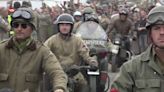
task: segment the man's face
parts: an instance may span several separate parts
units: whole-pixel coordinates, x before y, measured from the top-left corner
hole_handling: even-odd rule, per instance
[[[127,16],[122,14],[120,16],[120,20],[125,21],[127,18]]]
[[[162,25],[154,25],[151,29],[151,37],[153,42],[158,48],[163,49],[164,49],[164,24]]]
[[[62,34],[66,34],[70,33],[71,29],[71,24],[65,23],[61,23],[63,24],[59,24],[59,29]]]
[[[30,37],[32,32],[33,32],[32,28],[28,23],[22,22],[13,22],[12,28],[13,27],[15,32],[15,36],[17,40],[23,40]]]
[[[141,10],[140,13],[141,18],[145,18],[147,14],[146,13],[144,10]]]
[[[80,21],[81,20],[81,16],[76,16],[74,17],[76,21]]]

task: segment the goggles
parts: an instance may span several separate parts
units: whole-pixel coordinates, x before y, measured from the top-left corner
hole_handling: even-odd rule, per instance
[[[12,25],[13,28],[19,28],[17,27],[21,26],[21,28],[26,29],[29,25],[30,24],[23,22],[25,23],[21,22],[23,23],[19,22],[13,22]]]
[[[32,15],[27,11],[17,10],[19,11],[15,11],[12,15],[13,18],[16,18],[21,17],[28,20],[31,19],[32,19]]]
[[[157,13],[152,14],[147,17],[147,22],[151,24],[155,24],[159,22],[164,24],[164,13],[159,12]]]
[[[90,14],[89,14],[86,16],[86,20],[94,19],[98,19],[96,15]]]

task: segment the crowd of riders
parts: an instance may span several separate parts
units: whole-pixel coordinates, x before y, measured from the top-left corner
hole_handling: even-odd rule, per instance
[[[160,35],[151,35],[157,31],[162,35],[164,33],[162,29],[164,22],[163,16],[157,13],[160,12],[163,14],[161,8],[164,9],[162,6],[152,6],[144,8],[135,4],[131,6],[125,2],[120,5],[111,3],[101,3],[97,1],[87,2],[87,4],[83,4],[79,2],[75,4],[71,0],[68,2],[64,2],[64,4],[58,5],[51,7],[43,3],[41,8],[32,9],[32,5],[30,1],[16,2],[8,2],[9,6],[7,7],[0,7],[0,42],[1,40],[0,49],[0,67],[3,67],[0,70],[0,88],[10,88],[17,92],[37,92],[37,90],[45,87],[37,88],[39,84],[44,84],[45,81],[39,81],[42,80],[42,74],[50,76],[46,79],[50,80],[51,86],[52,86],[50,90],[53,90],[53,92],[67,92],[67,83],[69,80],[65,73],[68,71],[71,66],[80,64],[82,59],[95,70],[98,66],[98,61],[93,57],[89,56],[89,50],[87,46],[82,39],[75,35],[79,26],[83,23],[87,21],[93,21],[101,26],[105,31],[108,36],[108,41],[112,40],[114,36],[118,34],[122,36],[122,37],[125,42],[125,46],[127,50],[132,50],[132,44],[135,42],[137,46],[133,48],[138,49],[134,54],[139,54],[143,52],[148,48],[149,51],[153,47],[153,59],[157,60],[163,74],[163,61],[162,53],[163,49],[163,36],[156,38]],[[126,92],[131,92],[136,88],[130,88],[135,85],[137,90],[140,84],[142,87],[141,78],[137,75],[140,80],[135,80],[135,83],[132,79],[137,76],[135,76],[132,65],[137,69],[135,73],[140,71],[136,66],[143,64],[147,69],[147,63],[138,62],[142,64],[140,64],[134,60],[142,61],[144,55],[148,57],[146,53],[137,58],[133,60],[135,62],[126,63],[120,71],[120,75],[116,81],[114,81],[111,92],[124,92],[124,88],[128,88]],[[74,77],[78,82],[77,90],[74,92],[86,92],[84,88],[87,88],[87,81],[81,73],[77,73]],[[148,85],[151,87],[156,87],[159,85],[154,85],[145,84],[147,81],[142,84]],[[157,14],[161,20],[152,16],[153,14]],[[145,76],[149,77],[149,74],[143,72],[142,77],[145,78],[143,75],[148,74]],[[158,83],[153,80],[149,79],[151,83],[152,82]],[[150,47],[151,42],[155,42]],[[145,71],[142,66],[140,66],[143,71]],[[164,81],[160,83],[164,86]],[[124,79],[129,80],[125,83]],[[157,75],[158,71],[153,73]],[[150,74],[153,71],[149,70]],[[131,72],[132,76],[128,74]],[[132,41],[128,41],[129,38]],[[158,90],[153,92],[159,92]],[[148,37],[151,36],[151,39]],[[161,79],[164,77],[160,77]],[[7,90],[11,89],[4,89]]]
[[[74,4],[72,0],[69,2],[65,2],[63,6],[62,3],[60,6],[58,5],[50,7],[44,3],[43,2],[42,7],[34,9],[35,12],[37,17],[37,26],[36,33],[33,33],[37,39],[43,42],[45,42],[48,38],[54,34],[58,33],[56,25],[56,21],[57,17],[63,13],[67,13],[71,14],[74,18],[75,20],[73,33],[75,33],[77,29],[82,22],[86,21],[85,16],[86,18],[87,14],[92,14],[93,20],[100,24],[107,33],[108,34],[110,39],[111,39],[115,31],[113,30],[115,29],[120,32],[120,30],[127,34],[133,35],[134,38],[137,42],[138,48],[140,50],[134,53],[140,54],[148,45],[148,41],[147,36],[146,37],[147,32],[144,27],[145,25],[145,19],[148,12],[150,7],[151,9],[154,6],[149,7],[149,8],[144,8],[137,6],[137,4],[129,5],[125,3],[118,5],[117,5],[110,3],[105,3],[101,4],[100,2],[92,1],[94,2],[89,2],[86,4],[78,3]],[[10,24],[11,19],[10,15],[18,8],[23,7],[33,8],[31,2],[27,1],[25,1],[21,3],[18,1],[19,2],[14,2],[14,5],[12,2],[8,2],[10,6],[6,8],[7,7],[1,7],[0,5],[1,17],[7,22],[3,25],[7,24]],[[122,29],[122,26],[120,26],[120,23],[116,23],[119,25],[114,28],[114,23],[117,18],[118,20],[120,15],[125,16],[125,20],[128,19],[129,23],[122,23],[125,25],[126,29]],[[1,29],[1,40],[6,39],[7,35],[11,36],[13,34],[12,30],[8,27],[6,28]]]

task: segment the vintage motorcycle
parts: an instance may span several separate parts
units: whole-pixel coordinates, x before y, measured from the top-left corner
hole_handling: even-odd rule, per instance
[[[112,72],[116,72],[119,67],[121,67],[122,64],[128,60],[131,59],[132,55],[133,55],[131,51],[128,49],[131,47],[126,45],[129,44],[130,46],[130,41],[132,41],[131,37],[129,36],[122,37],[120,34],[116,34],[112,40],[111,42],[113,43],[110,45],[110,53],[111,51],[110,56],[110,61],[112,62],[110,62],[112,66],[111,68]]]
[[[90,50],[90,56],[92,56],[96,57],[99,64],[98,69],[99,70],[95,73],[96,72],[91,72],[83,73],[84,75],[88,80],[91,85],[92,83],[92,90],[89,91],[92,92],[106,92],[108,90],[109,86],[109,79],[110,81],[108,74],[108,53],[109,51],[106,45],[108,42],[107,34],[106,33],[102,27],[97,23],[93,21],[88,21],[83,23],[82,23],[77,30],[75,34],[83,39],[86,44]],[[93,76],[92,78],[88,78],[88,76]],[[94,80],[95,80],[96,77],[96,81],[91,81]],[[107,83],[107,88],[106,86]]]

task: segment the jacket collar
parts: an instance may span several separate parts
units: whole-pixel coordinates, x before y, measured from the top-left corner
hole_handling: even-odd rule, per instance
[[[14,37],[10,38],[8,42],[6,43],[5,47],[9,49],[13,49],[15,45],[14,42],[13,38]],[[27,49],[31,50],[32,51],[36,50],[37,46],[35,41],[33,39],[27,47]]]
[[[158,65],[156,60],[158,60],[156,58],[155,51],[153,51],[154,47],[153,49],[153,45],[150,45],[145,52],[142,53],[141,57],[141,61],[146,62],[148,61],[149,62],[148,65],[154,70],[160,74],[162,74],[162,72]]]
[[[60,33],[58,33],[58,35],[61,39],[66,40],[67,40],[71,39],[72,35],[73,34],[64,35]]]
[[[152,56],[152,51],[153,47],[152,43],[146,50],[146,51],[141,54],[141,61],[149,61],[151,56]]]

